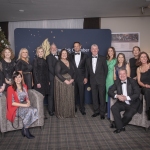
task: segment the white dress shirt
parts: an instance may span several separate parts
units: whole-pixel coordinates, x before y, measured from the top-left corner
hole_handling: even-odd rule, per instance
[[[53,54],[53,56],[57,59],[58,59],[58,55],[57,54]]]
[[[80,53],[75,55],[75,59],[76,67],[78,68],[80,62],[81,56],[81,52],[74,52],[76,53]]]
[[[98,55],[94,56],[91,57],[97,57],[97,58],[92,58],[92,66],[93,72],[95,75],[96,67]]]
[[[124,97],[125,95],[127,100],[124,102],[129,105],[130,105],[130,102],[129,101],[131,100],[129,96],[127,95],[127,80],[123,81],[121,81],[122,83],[122,90]],[[117,94],[116,93],[115,98],[117,98]],[[126,83],[124,83],[125,81]]]

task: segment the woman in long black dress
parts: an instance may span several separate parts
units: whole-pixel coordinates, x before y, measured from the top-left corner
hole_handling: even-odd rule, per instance
[[[29,62],[29,58],[28,51],[26,48],[22,48],[19,53],[18,60],[16,66],[16,71],[19,71],[23,76],[24,83],[26,84],[28,89],[31,89],[33,85],[32,74],[32,66]]]
[[[73,85],[75,77],[75,72],[73,64],[69,61],[69,54],[67,50],[63,49],[60,53],[59,58],[60,60],[56,63],[55,70],[55,75],[56,73],[55,80],[54,94],[55,108],[55,113],[58,118],[62,118],[75,117],[75,106],[74,91],[74,87]]]
[[[138,65],[137,67],[136,62],[138,58],[138,56],[140,52],[140,48],[138,46],[134,46],[132,52],[134,56],[134,57],[129,59],[129,63],[130,69],[131,70],[130,77],[136,80],[137,80],[137,71]]]
[[[6,48],[2,51],[1,55],[2,59],[1,61],[2,65],[2,71],[4,75],[6,85],[5,90],[7,90],[7,89],[12,83],[12,77],[13,73],[15,70],[15,63],[16,65],[14,58],[14,54],[11,48]]]
[[[44,52],[42,47],[38,47],[36,51],[37,56],[38,57],[34,59],[33,64],[33,73],[34,85],[34,89],[41,93],[42,95],[43,93],[43,96],[47,95],[49,92],[49,79],[48,70],[48,66],[45,59],[43,58],[44,56]]]
[[[141,52],[139,55],[137,62],[137,64],[139,67],[137,69],[137,79],[139,84],[142,88],[142,91],[141,91],[145,98],[146,104],[146,112],[148,120],[150,120],[150,59],[147,53],[145,52]]]

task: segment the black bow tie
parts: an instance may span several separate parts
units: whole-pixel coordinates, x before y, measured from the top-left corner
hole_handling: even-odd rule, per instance
[[[80,55],[80,53],[75,53],[75,55]]]
[[[121,82],[121,84],[126,84],[126,82]]]
[[[99,58],[96,56],[92,56],[92,58]]]

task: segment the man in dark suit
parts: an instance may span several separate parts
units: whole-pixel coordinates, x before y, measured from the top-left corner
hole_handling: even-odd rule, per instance
[[[87,59],[87,64],[88,70],[90,77],[90,81],[92,92],[93,105],[94,111],[94,115],[93,113],[92,117],[95,117],[99,115],[99,114],[101,115],[101,119],[105,119],[106,104],[105,101],[105,90],[106,78],[108,70],[106,61],[105,57],[102,56],[98,54],[98,52],[99,50],[97,45],[95,44],[94,43],[91,47],[92,56],[91,57]],[[100,99],[100,103],[99,105],[99,101]]]
[[[57,50],[57,48],[55,44],[52,44],[50,48],[50,54],[46,57],[46,61],[48,65],[49,69],[50,86],[50,92],[48,96],[48,107],[49,115],[52,116],[54,115],[54,85],[55,69],[55,65],[58,59]]]
[[[139,87],[134,79],[130,78],[127,77],[127,71],[124,69],[120,69],[119,72],[119,79],[117,79],[114,83],[109,89],[108,93],[110,96],[111,97],[117,99],[117,101],[111,108],[111,110],[113,114],[115,122],[116,130],[115,129],[114,133],[120,133],[121,131],[125,131],[125,126],[131,121],[133,116],[137,113],[140,105],[140,101],[139,97],[140,95],[140,91]],[[122,119],[120,113],[121,111],[125,111],[124,115],[123,113],[123,117]]]
[[[88,74],[87,73],[87,69],[86,65],[87,55],[82,52],[81,51],[81,44],[78,42],[74,42],[74,50],[75,52],[71,54],[71,58],[73,65],[74,63],[76,73],[75,86],[75,111],[77,111],[77,104],[78,94],[80,99],[79,105],[79,109],[82,115],[86,115],[84,104],[84,93],[85,87],[84,89],[86,82],[87,84],[87,78]]]

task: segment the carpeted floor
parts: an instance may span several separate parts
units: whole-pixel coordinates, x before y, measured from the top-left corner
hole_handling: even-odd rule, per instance
[[[82,116],[79,110],[76,114],[77,118],[57,119],[55,116],[51,117],[48,114],[48,118],[45,122],[44,128],[42,131],[39,127],[30,129],[33,134],[37,138],[30,140],[21,136],[21,130],[4,133],[6,134],[4,138],[0,137],[0,150],[133,150],[131,149],[138,150],[150,150],[150,131],[145,131],[145,129],[141,127],[138,127],[130,125],[126,126],[126,131],[118,134],[113,133],[114,129],[109,128],[110,123],[108,119],[100,120],[100,117],[92,118],[91,116],[93,113],[90,105],[86,105],[86,116]]]

